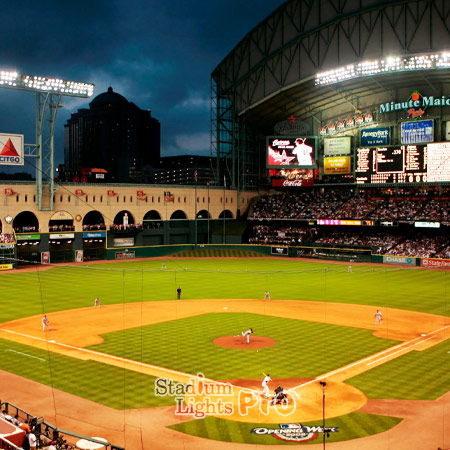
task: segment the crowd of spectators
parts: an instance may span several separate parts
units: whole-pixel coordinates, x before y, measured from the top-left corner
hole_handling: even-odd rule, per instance
[[[49,227],[49,231],[61,231],[59,232],[68,231],[73,231],[75,230],[75,226],[73,225],[64,224],[61,224],[57,225],[50,225]]]
[[[14,235],[12,234],[4,233],[0,233],[0,243],[6,244],[13,243],[15,242]]]
[[[39,230],[37,226],[33,226],[29,225],[31,226],[16,226],[14,227],[14,231],[17,233],[25,233],[34,232],[38,232]]]
[[[249,238],[249,244],[276,245],[290,245],[288,246],[300,245],[314,240],[317,231],[315,228],[291,226],[282,226],[280,227],[274,224],[271,223],[267,224],[255,224],[252,230],[252,234]]]
[[[142,223],[137,223],[135,224],[130,224],[126,225],[122,224],[111,224],[110,226],[110,230],[117,231],[130,231],[128,230],[134,231],[138,231],[143,229],[143,227]]]
[[[271,195],[267,194],[258,197],[252,208],[249,216],[249,220],[288,219],[310,220],[323,219],[389,220],[394,221],[438,221],[446,224],[449,222],[450,192],[445,191],[441,193],[431,192],[425,193],[420,190],[403,190],[397,191],[389,190],[372,192],[368,191],[355,192],[351,189],[340,190],[331,189],[323,192],[315,192],[307,191],[295,194],[284,193]]]
[[[86,224],[82,226],[83,231],[90,231],[105,230],[106,228],[105,224]]]
[[[409,236],[397,228],[364,227],[353,230],[347,228],[302,226],[294,221],[299,220],[337,219],[346,220],[390,221],[394,223],[439,222],[445,227],[449,224],[450,189],[444,188],[440,190],[430,191],[425,188],[399,189],[374,189],[355,192],[351,189],[340,190],[336,186],[332,189],[297,193],[266,194],[258,197],[250,211],[249,218],[253,223],[249,239],[251,244],[300,246],[307,244],[332,245],[346,245],[370,248],[374,254],[386,254],[406,256],[446,258],[450,258],[450,240],[445,233],[425,233],[413,228]]]

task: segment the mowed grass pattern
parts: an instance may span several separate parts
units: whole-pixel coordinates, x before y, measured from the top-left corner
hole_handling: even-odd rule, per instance
[[[268,435],[259,435],[252,433],[252,429],[259,428],[278,429],[278,424],[261,424],[230,421],[213,417],[208,417],[186,422],[170,426],[169,428],[192,435],[220,441],[239,443],[248,443],[262,445],[266,444],[275,445],[302,445],[302,444],[285,442]],[[327,443],[349,440],[376,434],[387,430],[398,424],[402,420],[398,418],[379,415],[374,415],[355,412],[341,417],[326,420],[326,427],[337,427],[339,431],[330,433],[326,440]],[[308,422],[302,423],[302,425],[322,427],[322,421],[319,422]],[[323,434],[319,433],[318,437],[314,440],[303,444],[306,445],[313,443],[321,443]]]
[[[262,372],[269,372],[272,378],[297,378],[314,377],[345,365],[396,344],[397,341],[377,338],[368,330],[246,313],[214,313],[176,320],[103,335],[104,343],[91,347],[91,349],[192,374],[202,373],[206,376],[214,379],[261,378]],[[237,335],[252,327],[256,335],[270,337],[276,341],[276,345],[257,350],[223,348],[212,343],[216,337]]]
[[[438,398],[449,390],[450,386],[450,340],[447,340],[425,351],[414,351],[386,363],[347,381],[367,394],[370,398],[414,399],[419,400],[433,400]]]
[[[0,369],[4,370],[69,393],[119,410],[124,409],[173,405],[173,399],[166,397],[155,397],[153,389],[155,378],[150,376],[89,360],[81,360],[42,350],[6,340],[0,338]]]

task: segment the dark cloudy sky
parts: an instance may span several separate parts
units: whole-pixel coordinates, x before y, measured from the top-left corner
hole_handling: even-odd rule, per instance
[[[94,96],[106,91],[109,86],[142,109],[150,109],[153,116],[161,121],[162,139],[162,156],[186,154],[209,154],[210,106],[210,74],[219,63],[248,32],[281,4],[282,0],[98,0],[72,2],[47,0],[38,1],[20,0],[16,2],[2,2],[1,15],[0,70],[16,70],[21,73],[95,83]],[[35,143],[35,97],[33,93],[0,89],[0,132],[24,134],[26,143]],[[56,164],[63,163],[63,127],[71,113],[82,107],[88,107],[89,100],[64,97],[64,108],[59,110],[55,133]]]

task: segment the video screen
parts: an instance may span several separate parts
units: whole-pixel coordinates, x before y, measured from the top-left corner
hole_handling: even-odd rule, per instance
[[[272,136],[266,138],[267,144],[267,167],[273,169],[288,168],[292,169],[296,168],[311,169],[317,168],[317,138],[308,136],[287,137],[285,136]]]

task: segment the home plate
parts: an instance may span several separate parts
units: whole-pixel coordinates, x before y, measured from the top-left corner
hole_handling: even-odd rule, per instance
[[[224,310],[227,310],[229,308],[227,307],[223,307]]]

